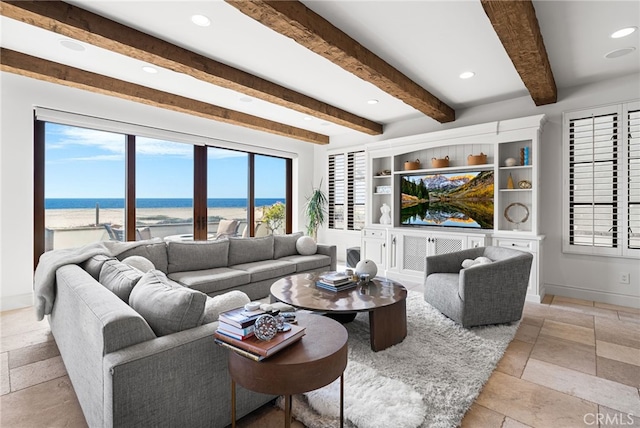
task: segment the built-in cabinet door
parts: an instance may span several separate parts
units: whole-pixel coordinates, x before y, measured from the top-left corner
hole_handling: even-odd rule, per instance
[[[374,230],[366,229],[362,231],[361,257],[361,261],[366,259],[371,260],[376,264],[379,275],[384,275],[387,268],[386,257],[387,257],[386,230]]]

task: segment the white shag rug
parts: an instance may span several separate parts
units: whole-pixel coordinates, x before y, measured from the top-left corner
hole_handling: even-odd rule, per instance
[[[493,371],[516,332],[518,323],[506,325],[464,329],[424,301],[422,293],[409,291],[407,301],[408,334],[402,343],[376,353],[370,349],[368,313],[360,313],[353,322],[345,324],[349,334],[349,361],[344,376],[344,404],[345,426],[358,428],[417,427],[446,428],[459,426],[464,415]],[[309,428],[326,428],[339,426],[339,379],[325,387],[293,398],[293,417]],[[283,401],[281,396],[277,404],[283,408]]]

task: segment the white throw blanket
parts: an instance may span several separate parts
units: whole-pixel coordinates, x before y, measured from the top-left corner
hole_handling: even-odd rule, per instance
[[[68,264],[78,264],[83,262],[94,256],[101,254],[114,257],[130,249],[141,245],[145,245],[162,242],[159,238],[149,240],[130,242],[108,241],[95,242],[81,247],[57,250],[46,252],[40,257],[39,262],[36,268],[34,278],[34,288],[36,313],[38,321],[42,320],[44,316],[51,313],[55,297],[55,275],[58,268]]]

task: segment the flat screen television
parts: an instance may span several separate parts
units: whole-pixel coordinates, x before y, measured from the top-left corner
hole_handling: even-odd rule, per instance
[[[484,229],[493,229],[494,209],[494,171],[464,171],[466,172],[428,175],[401,175],[401,224],[411,226],[430,226],[453,227]]]

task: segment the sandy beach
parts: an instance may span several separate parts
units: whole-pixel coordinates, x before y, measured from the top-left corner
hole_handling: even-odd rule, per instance
[[[47,228],[54,229],[62,229],[91,226],[96,224],[96,209],[56,209],[54,210],[45,210],[45,224]],[[170,219],[184,219],[185,223],[194,216],[192,208],[140,208],[136,210],[137,212],[137,218],[138,226],[155,225]],[[246,222],[247,212],[246,208],[208,208],[208,217],[217,216],[226,219],[234,219]],[[121,226],[124,222],[124,209],[103,209],[99,209],[97,224],[108,223]],[[255,214],[260,215],[261,211],[259,208]]]

